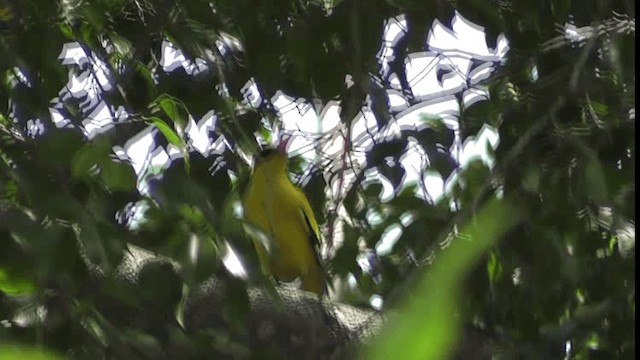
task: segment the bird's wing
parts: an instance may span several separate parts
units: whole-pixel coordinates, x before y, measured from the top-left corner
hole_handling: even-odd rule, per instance
[[[320,252],[320,233],[316,218],[315,217],[309,202],[303,191],[296,187],[297,196],[299,200],[300,205],[300,214],[305,225],[310,246],[314,251],[315,258],[318,265],[322,264],[319,254]]]
[[[311,246],[315,248],[317,251],[320,246],[319,235],[317,231],[314,228],[312,221],[307,213],[303,210],[301,210],[301,214],[307,229],[309,240],[311,244]]]
[[[306,226],[306,229],[309,235],[309,238],[312,243],[312,246],[316,247],[320,246],[319,236],[320,236],[319,228],[316,219],[309,203],[305,195],[300,189],[296,188],[297,195],[300,201],[300,212]]]
[[[309,202],[304,193],[298,187],[296,189],[299,205],[299,213],[305,227],[310,248],[311,248],[315,262],[316,267],[312,272],[311,278],[305,281],[309,281],[309,285],[316,283],[319,288],[314,291],[309,288],[307,290],[328,294],[327,281],[327,274],[324,272],[320,255],[320,233],[316,218],[315,217]],[[303,278],[303,285],[305,280]]]
[[[320,247],[319,230],[314,216],[309,207],[308,211],[301,210],[301,214],[304,220],[308,230],[308,236],[309,244],[312,250],[314,259],[316,264],[316,280],[321,288],[317,290],[324,294],[328,293],[327,282],[328,279],[326,274],[323,269],[322,260],[320,256]]]

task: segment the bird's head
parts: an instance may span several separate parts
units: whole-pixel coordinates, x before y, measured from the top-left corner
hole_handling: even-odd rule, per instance
[[[255,159],[255,170],[256,172],[268,169],[280,172],[285,173],[288,163],[288,159],[286,150],[289,139],[282,136],[277,146],[267,146],[258,152]]]

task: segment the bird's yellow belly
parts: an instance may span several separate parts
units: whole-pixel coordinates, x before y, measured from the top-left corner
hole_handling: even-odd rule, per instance
[[[263,200],[261,205],[249,213],[247,217],[268,234],[273,242],[269,253],[265,250],[263,244],[256,241],[255,244],[258,249],[258,254],[263,267],[266,265],[268,271],[283,281],[290,281],[309,272],[308,265],[313,264],[315,260],[309,239],[309,234],[305,227],[307,226],[301,214],[297,212],[297,208],[288,203],[287,195],[276,192],[272,192],[269,197]],[[256,209],[264,209],[258,212]]]

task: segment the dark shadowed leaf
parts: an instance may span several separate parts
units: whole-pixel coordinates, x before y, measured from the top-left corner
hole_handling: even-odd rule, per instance
[[[100,176],[109,190],[113,191],[130,191],[135,189],[137,180],[133,167],[129,164],[112,160],[103,161],[100,165]]]
[[[95,140],[86,144],[75,153],[72,162],[72,170],[74,177],[81,178],[90,175],[92,168],[96,167],[97,165],[109,160],[109,154],[111,150],[111,145],[107,138],[100,137]]]

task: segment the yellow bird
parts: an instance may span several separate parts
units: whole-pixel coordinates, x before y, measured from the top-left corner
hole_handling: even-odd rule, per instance
[[[243,200],[245,218],[270,236],[274,246],[269,252],[261,241],[253,240],[263,271],[283,281],[293,281],[300,276],[303,289],[322,296],[326,291],[325,277],[316,248],[319,244],[320,235],[318,225],[308,200],[304,193],[292,183],[287,174],[288,159],[284,150],[286,141],[276,149],[270,147],[261,151],[256,158],[252,176]]]

